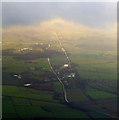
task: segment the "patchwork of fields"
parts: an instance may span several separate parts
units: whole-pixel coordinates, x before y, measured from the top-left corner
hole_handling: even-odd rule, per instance
[[[111,118],[116,116],[117,108],[116,110],[117,102],[117,87],[116,89],[117,81],[117,70],[116,51],[114,48],[115,44],[107,43],[104,38],[100,40],[104,43],[101,47],[100,41],[96,41],[92,38],[87,40],[85,37],[80,38],[78,33],[70,34],[64,31],[64,34],[62,34],[62,38],[60,41],[64,48],[70,60],[70,64],[67,60],[66,55],[60,45],[58,41],[52,32],[40,30],[36,33],[37,29],[29,30],[28,28],[22,30],[18,27],[19,28],[12,28],[3,30],[3,66],[2,64],[3,86],[2,90],[3,98],[3,119],[10,118],[49,118],[47,117],[56,118]],[[64,93],[62,85],[57,79],[56,75],[60,78],[63,84],[67,94],[68,104],[64,98]],[[56,74],[53,73],[48,63],[48,58],[50,58],[51,64]],[[65,67],[66,64],[70,65],[67,67]],[[106,50],[105,46],[109,46]],[[92,45],[91,43],[91,39],[92,39]]]

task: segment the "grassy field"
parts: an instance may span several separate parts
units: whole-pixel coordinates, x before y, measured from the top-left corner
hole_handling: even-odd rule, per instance
[[[45,100],[48,101],[46,100],[53,101],[53,93],[52,92],[44,91],[39,91],[32,89],[25,88],[23,87],[9,86],[4,86],[4,84],[2,88],[3,90],[3,95],[5,96],[9,96],[10,95],[16,97],[22,97],[36,99]]]
[[[88,86],[87,88],[87,92],[91,97],[95,99],[106,98],[113,98],[117,99],[117,94],[112,94],[104,91],[100,91],[95,89]]]
[[[83,32],[77,32],[80,31],[77,27],[74,31],[68,27],[62,31],[61,30],[63,39],[60,41],[63,45],[71,61],[72,71],[64,69],[63,65],[68,62],[56,37],[52,30],[58,27],[56,26],[51,29],[46,27],[47,31],[41,27],[24,27],[22,26],[7,28],[3,30],[3,64],[2,68],[3,76],[3,118],[40,118],[44,117],[61,118],[88,118],[87,113],[79,109],[75,109],[78,107],[84,108],[89,110],[93,110],[93,112],[89,113],[93,118],[97,118],[101,116],[105,118],[105,116],[95,112],[95,110],[103,111],[115,115],[115,110],[109,111],[109,106],[116,108],[116,101],[117,70],[116,51],[115,46],[116,41],[112,41],[114,40],[108,32],[97,30],[98,34],[89,30],[85,33],[86,28]],[[59,70],[61,72],[60,77],[65,77],[62,79],[66,82],[67,80],[67,86],[65,83],[65,87],[70,105],[66,104],[64,99],[64,95],[61,84],[51,70],[48,61],[48,56],[50,59],[53,67],[57,74]],[[77,73],[74,79],[67,77],[71,71]],[[27,83],[31,83],[31,86],[27,87],[23,86]],[[21,78],[14,77],[15,74],[21,75]],[[100,106],[103,105],[108,109],[105,110]],[[19,51],[24,48],[28,48],[29,50]],[[89,34],[94,35],[92,38]],[[46,48],[50,45],[49,49]],[[94,104],[97,102],[99,105]]]
[[[59,93],[63,93],[62,86],[60,82],[58,81],[56,82],[54,82],[54,88],[55,92]]]
[[[68,106],[60,104],[59,102],[53,99],[53,93],[51,92],[46,91],[42,91],[26,88],[21,87],[9,86],[4,85],[3,88],[3,118],[33,118],[46,117],[47,114],[47,117],[64,118],[64,117],[69,118],[69,117],[74,118],[88,118],[88,117],[85,113],[80,111],[81,110],[76,110],[68,107]]]

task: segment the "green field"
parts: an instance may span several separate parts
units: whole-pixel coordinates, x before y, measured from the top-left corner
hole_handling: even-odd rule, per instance
[[[71,117],[76,118],[88,118],[88,117],[85,113],[80,111],[81,110],[76,110],[68,107],[68,106],[60,104],[58,101],[53,99],[53,93],[51,92],[46,91],[42,91],[31,89],[21,87],[9,86],[4,85],[3,88],[3,118],[15,118],[19,117],[20,118],[33,118],[46,117],[45,115],[47,115],[47,117],[63,118],[65,117],[67,118]]]
[[[49,117],[54,118],[90,118],[88,117],[96,118],[100,118],[111,117],[100,112],[100,111],[116,116],[116,103],[117,95],[116,97],[117,89],[116,87],[117,83],[117,55],[115,47],[116,43],[111,35],[107,36],[108,32],[99,30],[97,35],[94,31],[86,28],[82,33],[78,32],[79,28],[75,26],[76,31],[69,28],[59,29],[57,25],[52,28],[54,29],[47,28],[46,25],[47,31],[41,27],[34,27],[22,26],[7,28],[3,29],[3,48],[2,67],[3,85],[2,89],[3,99],[3,118],[45,118]],[[55,35],[53,30],[61,30],[63,38],[60,41],[65,49],[70,60],[70,67],[66,68],[65,69],[64,64],[69,64],[60,44]],[[64,93],[62,85],[57,79],[56,75],[58,75],[60,79],[62,79],[69,103],[68,104],[64,98]],[[48,61],[49,57],[51,64],[56,74],[53,73],[50,67]],[[75,73],[75,77],[69,77],[70,73]],[[25,87],[23,86],[30,83],[30,86]],[[14,76],[16,75],[20,75],[20,78]],[[87,113],[86,110],[92,111]],[[92,37],[91,38],[90,34],[95,36]],[[50,44],[50,46],[47,50],[47,48]],[[25,50],[21,49],[28,48]]]
[[[117,94],[112,94],[104,91],[100,91],[90,87],[87,87],[87,92],[91,97],[95,99],[106,98],[113,98],[117,99]]]

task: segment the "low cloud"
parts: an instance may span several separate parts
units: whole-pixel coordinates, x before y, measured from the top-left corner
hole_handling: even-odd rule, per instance
[[[31,25],[25,26],[14,26],[6,28],[3,29],[3,41],[17,40],[17,39],[20,40],[21,38],[23,43],[26,39],[29,40],[37,40],[35,39],[44,40],[48,39],[50,40],[55,39],[56,35],[56,33],[61,32],[63,36],[64,39],[71,41],[75,40],[80,41],[85,41],[86,44],[86,41],[91,44],[91,41],[93,45],[93,42],[97,41],[98,42],[94,44],[108,44],[112,45],[116,47],[117,39],[116,40],[117,34],[116,23],[111,24],[105,29],[98,28],[94,27],[90,27],[82,24],[80,24],[65,20],[61,18],[56,18],[58,19],[54,19],[46,21],[41,22],[38,24]],[[102,42],[104,43],[101,43]]]

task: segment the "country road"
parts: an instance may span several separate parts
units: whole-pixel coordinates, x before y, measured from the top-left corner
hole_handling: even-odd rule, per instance
[[[56,36],[59,43],[62,49],[62,50],[64,53],[66,57],[69,64],[70,64],[70,60],[67,53],[60,40],[62,39],[62,36],[58,36],[57,32],[56,35]],[[60,32],[60,34],[61,34],[61,33]]]
[[[50,62],[50,58],[48,58],[48,62],[51,69],[54,74],[62,85],[63,90],[64,94],[64,98],[67,103],[69,102],[67,98],[67,94],[63,83],[59,77],[57,75],[52,66]]]

